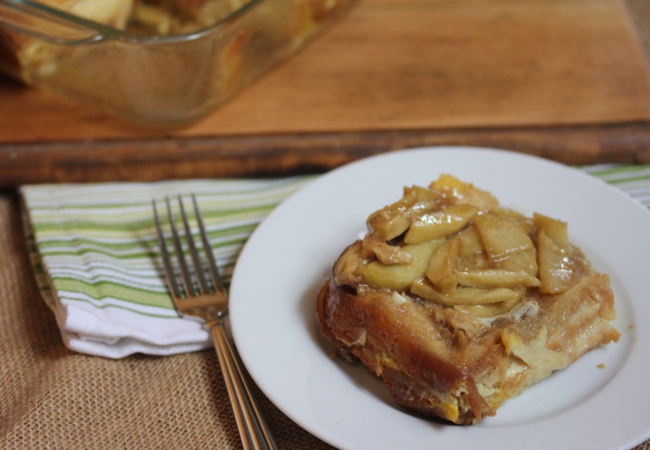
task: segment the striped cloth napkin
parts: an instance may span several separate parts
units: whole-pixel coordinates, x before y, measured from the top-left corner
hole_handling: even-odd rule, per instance
[[[204,217],[217,262],[228,283],[236,260],[247,238],[266,215],[285,198],[312,181],[315,177],[295,177],[270,180],[197,180],[150,183],[125,183],[34,185],[22,187],[26,226],[34,268],[44,300],[54,312],[65,344],[74,351],[112,358],[120,358],[136,352],[157,355],[165,355],[202,349],[211,345],[209,335],[198,322],[179,317],[167,292],[160,260],[152,216],[151,199],[196,193]],[[599,165],[581,168],[586,172],[620,188],[650,208],[650,165]]]
[[[29,185],[21,187],[27,236],[36,277],[44,300],[54,312],[64,343],[73,351],[111,358],[120,358],[137,352],[155,355],[166,355],[199,350],[211,345],[209,334],[197,321],[179,317],[168,294],[158,248],[151,199],[159,200],[159,211],[166,217],[164,198],[169,195],[174,206],[176,195],[185,196],[186,206],[191,208],[188,194],[195,193],[199,204],[218,265],[227,284],[230,279],[235,262],[246,240],[259,223],[276,205],[312,180],[314,176],[266,180],[195,180],[152,183],[125,183]]]

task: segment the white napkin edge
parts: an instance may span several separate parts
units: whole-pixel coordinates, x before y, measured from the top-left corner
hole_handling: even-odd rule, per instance
[[[177,354],[193,352],[209,348],[212,344],[183,344],[164,346],[158,346],[127,338],[125,338],[113,344],[107,344],[99,342],[86,340],[77,335],[61,329],[61,334],[63,342],[70,350],[87,355],[103,357],[111,359],[118,359],[138,353],[156,356],[168,356]]]
[[[83,302],[66,300],[59,295],[55,295],[56,307],[54,311],[64,344],[72,350],[79,352],[116,359],[138,352],[155,355],[168,355],[200,350],[211,347],[212,343],[209,331],[204,327],[202,322],[179,317],[172,310],[173,317],[156,317],[141,315],[112,306],[105,307],[101,312],[101,318],[97,316],[98,311],[95,306]]]

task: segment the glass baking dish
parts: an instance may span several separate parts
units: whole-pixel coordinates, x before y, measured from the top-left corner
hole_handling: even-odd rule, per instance
[[[274,64],[296,52],[311,37],[349,8],[357,0],[249,0],[175,0],[154,0],[154,4],[139,4],[142,0],[43,0],[39,3],[27,0],[0,0],[0,71],[28,84],[38,86],[102,108],[112,113],[143,123],[160,126],[179,126],[193,122],[212,111],[271,68]],[[68,10],[50,6],[66,2]]]

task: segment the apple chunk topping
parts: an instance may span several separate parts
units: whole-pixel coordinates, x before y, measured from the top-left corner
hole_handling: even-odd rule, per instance
[[[392,246],[375,234],[371,233],[366,235],[363,240],[361,252],[363,257],[367,258],[373,255],[384,265],[401,264],[410,264],[413,260],[413,256],[405,251],[400,246]]]
[[[472,205],[462,204],[448,207],[436,212],[430,214],[426,214],[412,223],[403,240],[408,243],[419,243],[448,236],[461,230],[475,217],[478,212],[478,208]]]
[[[417,186],[405,187],[402,199],[371,214],[367,221],[369,232],[354,248],[356,263],[352,265],[348,258],[341,258],[338,264],[337,281],[345,280],[351,287],[367,289],[389,289],[481,317],[490,317],[507,313],[532,292],[543,294],[565,293],[577,280],[573,258],[579,258],[569,241],[567,223],[537,213],[531,218],[500,205],[491,194],[449,175],[443,175],[427,188]]]
[[[458,235],[437,248],[430,260],[427,268],[425,274],[429,281],[445,293],[449,293],[455,289],[458,283],[458,276],[456,272],[456,267],[458,255],[459,240]]]
[[[402,247],[402,251],[411,254],[413,258],[410,264],[390,265],[386,265],[377,260],[371,262],[359,268],[359,272],[367,284],[373,288],[379,289],[384,288],[399,292],[407,292],[413,280],[423,277],[434,251],[446,241],[443,239],[417,244],[408,244]]]
[[[535,247],[530,237],[523,228],[515,224],[506,218],[489,214],[477,217],[475,221],[480,235],[486,248],[487,253],[495,268],[514,271],[523,271],[532,276],[536,276],[538,271]]]
[[[375,212],[367,220],[368,229],[375,233],[383,239],[387,241],[394,239],[404,233],[415,219],[431,211],[440,209],[440,205],[444,203],[445,199],[442,193],[417,186],[404,189],[404,195],[402,199]]]
[[[566,251],[558,246],[555,242],[548,237],[544,231],[540,231],[537,238],[538,246],[539,267],[540,269],[539,274],[541,281],[540,292],[544,293],[553,294],[564,292],[571,286],[574,270]]]
[[[535,248],[531,239],[524,230],[507,219],[495,215],[487,214],[477,218],[475,221],[480,235],[490,258],[494,263],[503,260],[516,253],[525,251]]]
[[[475,187],[473,184],[464,182],[453,176],[448,174],[441,174],[439,178],[430,184],[429,188],[440,192],[447,196],[455,198],[455,204],[470,204],[475,206],[482,210],[486,210],[493,206],[497,206],[499,201],[490,193]]]
[[[456,274],[458,282],[461,286],[483,288],[505,287],[509,288],[524,287],[539,287],[542,283],[539,279],[523,271],[512,271],[496,269],[481,270],[458,272]]]
[[[485,253],[485,248],[481,237],[475,224],[473,223],[457,234],[459,241],[459,256],[470,256]]]
[[[536,213],[533,216],[533,221],[538,231],[542,231],[558,246],[568,254],[571,250],[571,245],[568,236],[568,223],[558,220]]]
[[[463,287],[459,287],[455,289],[450,293],[443,293],[438,290],[426,279],[420,279],[413,282],[411,286],[411,292],[423,298],[445,306],[466,305],[480,305],[520,300],[524,292],[506,288],[499,288],[487,289]]]

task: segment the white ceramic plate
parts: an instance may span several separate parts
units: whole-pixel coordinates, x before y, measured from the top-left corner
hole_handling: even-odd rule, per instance
[[[305,429],[334,446],[346,449],[543,449],[558,448],[627,449],[650,437],[648,377],[650,370],[650,212],[618,190],[578,170],[537,158],[504,151],[470,148],[431,148],[397,152],[365,159],[330,172],[285,201],[255,230],[239,259],[231,286],[231,319],[236,343],[247,368],[263,392],[287,415]],[[617,344],[597,348],[563,371],[558,372],[502,406],[497,415],[467,428],[424,420],[395,405],[383,385],[360,364],[352,366],[330,357],[332,349],[320,336],[314,317],[315,297],[340,252],[363,231],[366,217],[373,211],[400,198],[403,185],[427,185],[441,173],[449,173],[493,193],[504,204],[528,215],[536,211],[568,222],[571,240],[580,246],[598,269],[611,275],[618,316],[615,324],[623,336]]]

